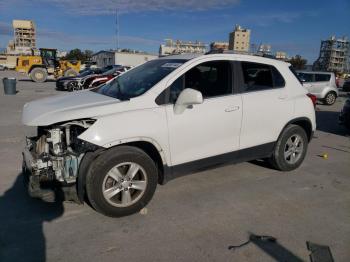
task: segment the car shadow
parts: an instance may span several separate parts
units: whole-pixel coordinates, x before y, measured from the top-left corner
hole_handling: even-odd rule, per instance
[[[6,191],[4,195],[0,196],[0,261],[31,261],[39,262],[46,261],[46,243],[43,228],[43,223],[51,221],[63,215],[64,209],[62,201],[58,200],[54,203],[46,203],[40,200],[31,198],[28,195],[24,185],[24,178],[22,174],[19,174],[15,182],[11,188]]]
[[[338,135],[342,136],[346,136],[350,133],[349,132],[346,128],[338,123],[339,113],[340,112],[328,111],[316,111],[316,121],[317,125],[316,129],[320,131],[321,131]]]
[[[23,82],[31,82],[36,83],[30,79],[19,79],[16,81]],[[48,79],[44,82],[56,82],[56,80],[52,79]]]

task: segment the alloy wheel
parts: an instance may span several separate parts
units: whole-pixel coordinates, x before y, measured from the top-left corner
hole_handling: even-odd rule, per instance
[[[132,162],[125,162],[117,165],[110,170],[106,175],[103,181],[102,186],[102,192],[105,199],[108,203],[116,207],[126,207],[130,206],[134,204],[142,197],[145,192],[147,185],[147,175],[145,171],[139,164]]]
[[[297,134],[294,134],[288,139],[285,145],[284,152],[284,157],[288,164],[294,164],[301,158],[303,151],[304,144],[301,136]]]

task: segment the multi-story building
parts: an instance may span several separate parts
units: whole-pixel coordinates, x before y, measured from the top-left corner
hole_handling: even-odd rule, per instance
[[[236,25],[234,31],[229,34],[229,50],[232,50],[238,52],[242,52],[244,53],[249,52],[250,42],[250,35],[251,31],[248,29],[243,29],[240,25]]]
[[[348,72],[350,71],[349,64],[349,40],[345,37],[337,39],[334,35],[327,40],[321,41],[320,52],[318,58],[313,65],[313,70],[327,71]]]
[[[195,42],[187,41],[183,41],[177,40],[175,41],[171,39],[167,39],[166,38],[165,43],[160,45],[159,54],[161,56],[171,55],[173,54],[194,53],[204,54],[207,51],[206,46],[204,43],[196,41]]]
[[[229,49],[229,43],[227,42],[212,42],[210,45],[210,51],[225,51]]]
[[[14,54],[31,54],[32,50],[32,49],[36,48],[36,31],[34,22],[29,20],[13,20],[14,38],[14,40],[10,42],[7,49],[7,53]]]

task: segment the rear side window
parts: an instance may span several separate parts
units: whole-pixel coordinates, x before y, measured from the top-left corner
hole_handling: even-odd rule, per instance
[[[249,92],[265,90],[271,89],[280,88],[285,86],[285,80],[276,68],[270,65],[257,63],[245,62],[241,62],[244,81],[244,92]]]
[[[329,74],[315,74],[315,81],[318,82],[322,82],[329,81],[331,77],[331,75]]]

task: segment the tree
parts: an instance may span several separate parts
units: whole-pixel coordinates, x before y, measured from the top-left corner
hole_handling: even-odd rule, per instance
[[[305,69],[307,62],[307,60],[303,58],[299,55],[295,55],[297,56],[291,58],[289,61],[293,67],[294,69],[299,70]]]
[[[83,62],[81,63],[84,63],[91,60],[93,53],[93,51],[89,50],[85,50],[84,52],[77,48],[75,49],[70,50],[67,54],[63,59],[70,60],[79,60]]]

